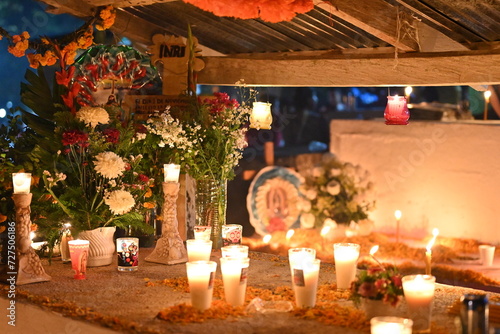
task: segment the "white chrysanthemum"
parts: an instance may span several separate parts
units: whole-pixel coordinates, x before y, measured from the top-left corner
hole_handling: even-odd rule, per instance
[[[314,189],[309,189],[305,191],[304,194],[307,199],[312,200],[316,199],[317,195],[317,191]]]
[[[331,195],[334,196],[340,193],[341,187],[340,183],[335,180],[331,180],[327,185],[326,188],[327,192]]]
[[[315,166],[312,171],[312,175],[314,178],[318,178],[324,175],[324,168],[320,166]]]
[[[125,170],[125,163],[123,159],[119,156],[113,152],[103,152],[99,153],[96,157],[95,164],[95,170],[103,176],[111,179],[120,176]]]
[[[326,218],[324,221],[323,227],[324,226],[329,226],[329,227],[334,229],[337,228],[337,225],[336,221],[330,218]]]
[[[95,128],[99,124],[107,124],[109,121],[109,116],[108,112],[104,109],[99,107],[83,107],[77,112],[76,117],[77,119],[83,122],[88,126]]]
[[[337,168],[333,168],[331,169],[330,169],[329,173],[330,177],[335,177],[340,176],[342,172],[341,169]]]
[[[131,193],[127,191],[123,190],[116,190],[108,193],[104,199],[105,204],[108,205],[113,214],[118,215],[125,214],[129,212],[135,205],[135,201]]]
[[[300,227],[303,228],[313,228],[315,224],[315,216],[311,213],[302,213],[300,217]]]

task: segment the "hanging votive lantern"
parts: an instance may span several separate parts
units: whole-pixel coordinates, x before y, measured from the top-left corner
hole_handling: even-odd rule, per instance
[[[271,109],[271,103],[265,102],[253,102],[253,108],[250,117],[250,127],[257,129],[264,129],[268,130],[271,129],[272,118]]]
[[[388,102],[384,114],[385,120],[385,124],[390,125],[407,125],[410,116],[405,96],[388,96]]]

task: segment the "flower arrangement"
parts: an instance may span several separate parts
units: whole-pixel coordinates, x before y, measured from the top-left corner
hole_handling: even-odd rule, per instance
[[[237,100],[231,98],[225,93],[214,93],[213,97],[198,97],[194,109],[179,113],[180,117],[174,117],[175,111],[169,108],[163,113],[156,113],[147,120],[146,128],[154,136],[159,147],[168,147],[172,152],[172,161],[181,165],[194,179],[199,180],[209,178],[217,180],[231,180],[234,176],[234,169],[242,156],[242,152],[247,144],[245,137],[247,129],[246,125],[251,110],[248,104],[244,103],[240,105]]]
[[[368,218],[368,212],[374,208],[374,201],[369,200],[369,193],[373,188],[373,184],[369,180],[369,173],[365,171],[359,166],[355,166],[350,163],[344,163],[339,160],[331,153],[325,153],[320,162],[310,170],[302,171],[301,174],[304,178],[304,183],[299,187],[303,198],[299,204],[302,213],[300,219],[302,228],[322,227],[325,223],[334,221],[340,224],[349,224],[354,221],[355,223]]]
[[[401,300],[403,295],[402,278],[395,267],[382,268],[376,267],[365,270],[362,270],[352,283],[350,288],[351,294],[350,298],[358,307],[360,304],[362,299],[380,300],[393,306],[397,306]]]
[[[73,228],[77,230],[87,230],[110,225],[125,227],[132,225],[141,225],[144,219],[142,214],[146,209],[157,206],[151,199],[154,180],[145,174],[145,167],[142,154],[138,154],[143,137],[134,126],[117,121],[114,108],[83,107],[75,114],[68,112],[56,119],[56,126],[52,143],[58,150],[52,158],[51,163],[43,173],[42,177],[45,189],[50,195],[50,201],[59,207],[66,216],[71,220]]]

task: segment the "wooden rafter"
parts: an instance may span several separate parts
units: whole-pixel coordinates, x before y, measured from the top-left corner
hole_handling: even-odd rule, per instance
[[[354,2],[350,0],[315,0],[315,5],[352,24],[403,51],[418,51],[418,45],[416,41],[406,36],[398,36],[397,8],[382,0],[358,0]]]

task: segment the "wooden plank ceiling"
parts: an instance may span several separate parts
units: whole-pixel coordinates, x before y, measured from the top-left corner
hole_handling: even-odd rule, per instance
[[[111,4],[119,9],[113,31],[143,45],[150,45],[152,34],[161,33],[186,37],[189,24],[202,47],[206,68],[199,74],[199,84],[231,85],[242,78],[250,85],[303,86],[382,86],[405,85],[471,85],[500,84],[500,1],[494,0],[316,0],[314,9],[307,13],[298,15],[290,22],[270,23],[258,19],[244,20],[227,17],[219,17],[179,0],[42,0],[53,13],[68,13],[81,17],[89,16],[96,6]]]

